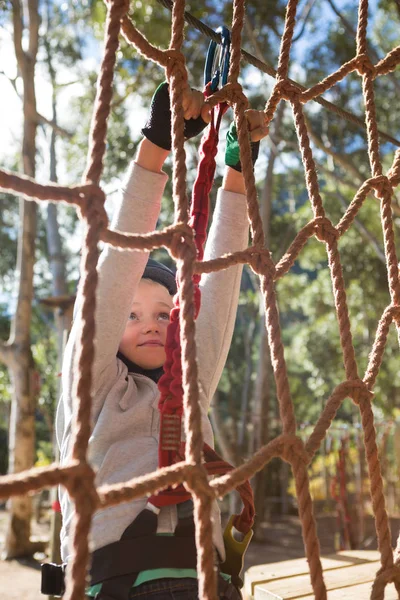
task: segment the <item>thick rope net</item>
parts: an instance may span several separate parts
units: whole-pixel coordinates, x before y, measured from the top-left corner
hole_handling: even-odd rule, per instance
[[[71,461],[63,466],[56,464],[0,478],[0,497],[5,498],[60,484],[65,486],[75,503],[76,513],[72,536],[72,559],[67,574],[66,600],[84,599],[89,558],[89,534],[92,515],[97,510],[184,483],[193,496],[198,556],[199,597],[208,600],[216,599],[216,579],[210,521],[212,500],[223,496],[259,471],[274,457],[280,457],[291,465],[295,481],[305,549],[315,596],[318,600],[327,599],[307,470],[342,402],[349,396],[360,410],[371,488],[371,495],[381,560],[371,591],[372,600],[383,600],[385,586],[393,581],[400,596],[400,542],[393,553],[376,440],[372,403],[373,389],[381,364],[390,326],[393,322],[400,335],[400,280],[395,247],[391,203],[394,188],[400,183],[400,150],[395,153],[391,169],[384,175],[380,158],[373,80],[392,71],[400,61],[400,47],[395,48],[376,64],[371,63],[367,50],[368,0],[360,0],[355,57],[313,87],[303,90],[288,79],[290,52],[296,18],[297,0],[289,0],[274,86],[265,108],[265,122],[270,124],[280,99],[291,104],[304,167],[306,185],[314,217],[296,236],[282,259],[275,264],[264,242],[264,234],[257,199],[245,114],[248,102],[238,81],[241,53],[241,34],[244,17],[244,0],[234,0],[233,7],[231,61],[227,84],[207,100],[213,106],[224,100],[233,106],[245,179],[252,243],[246,250],[207,261],[197,261],[186,193],[186,175],[182,94],[188,76],[182,51],[185,1],[177,0],[173,3],[170,48],[163,50],[152,46],[134,26],[128,16],[129,0],[108,0],[104,51],[91,130],[87,165],[82,184],[77,186],[41,185],[33,180],[7,171],[0,171],[0,189],[36,201],[61,201],[76,205],[85,226],[85,240],[82,256],[80,290],[83,299],[81,336],[76,365],[75,425]],[[118,485],[95,486],[95,474],[87,459],[91,407],[92,367],[94,352],[95,326],[94,312],[99,241],[124,249],[148,251],[164,246],[177,262],[180,284],[179,291],[186,447],[185,461]],[[239,263],[248,263],[260,279],[260,286],[265,302],[266,324],[282,425],[282,433],[262,448],[246,463],[226,474],[209,481],[204,464],[195,343],[193,274],[217,271]],[[164,67],[171,91],[172,121],[174,223],[163,230],[142,235],[130,235],[110,230],[104,206],[105,196],[99,184],[102,168],[115,62],[120,33],[144,55]],[[331,275],[345,369],[345,379],[331,393],[310,437],[304,442],[298,435],[283,349],[274,282],[287,273],[311,235],[325,243]],[[326,217],[302,107],[307,102],[318,97],[355,70],[362,77],[371,177],[362,184],[341,220],[335,225]],[[391,303],[382,312],[364,377],[360,377],[354,351],[341,263],[337,241],[350,227],[367,196],[373,190],[380,204]]]

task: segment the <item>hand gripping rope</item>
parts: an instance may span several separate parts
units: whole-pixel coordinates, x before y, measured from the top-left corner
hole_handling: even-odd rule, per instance
[[[183,399],[179,316],[180,310],[178,294],[176,295],[167,334],[164,373],[158,384],[160,392],[159,408],[160,416],[159,466],[161,468],[183,460],[185,456],[185,442],[181,441],[182,429]],[[200,158],[196,180],[193,188],[190,225],[194,229],[197,254],[197,260],[203,260],[209,211],[209,196],[214,179],[219,132],[222,117],[228,107],[228,103],[220,103],[211,113],[211,121],[201,141]],[[248,481],[238,487],[244,507],[240,515],[233,515],[224,534],[226,546],[236,546],[232,552],[242,556],[251,538],[255,511],[252,489]],[[218,88],[220,77],[223,85],[226,81],[229,65],[229,30],[223,27],[222,36],[223,43],[219,58],[219,63],[213,76],[212,71],[215,64],[215,41],[210,44],[205,73],[206,85],[204,94],[207,98]],[[158,508],[183,502],[191,498],[190,493],[180,484],[177,488],[169,489],[150,497],[149,502]],[[210,475],[226,473],[234,468],[226,462],[208,445],[204,443],[204,456],[207,470]],[[194,274],[193,279],[195,290],[195,318],[197,318],[201,305],[200,274]],[[232,534],[232,526],[246,536],[242,542],[235,540]],[[228,548],[227,559],[230,553]]]

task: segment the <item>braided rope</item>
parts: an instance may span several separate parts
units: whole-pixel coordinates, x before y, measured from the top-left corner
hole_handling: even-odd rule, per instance
[[[368,19],[368,1],[360,0],[358,22],[356,56],[312,88],[305,89],[288,79],[290,49],[296,17],[296,0],[289,0],[279,56],[276,83],[265,107],[265,123],[270,124],[280,100],[291,102],[304,167],[306,186],[315,218],[300,230],[280,261],[275,265],[269,251],[264,246],[264,235],[257,199],[245,114],[248,104],[238,80],[241,52],[240,46],[244,15],[244,0],[234,1],[232,29],[232,55],[228,83],[207,100],[212,106],[224,100],[233,106],[242,159],[253,245],[245,250],[206,261],[197,261],[192,230],[189,226],[183,127],[182,91],[188,80],[182,50],[184,18],[184,0],[173,2],[171,42],[167,51],[154,47],[138,32],[127,15],[128,0],[107,0],[107,17],[104,52],[90,137],[88,161],[83,184],[78,186],[42,185],[27,177],[0,170],[0,189],[36,201],[62,201],[75,205],[85,226],[85,241],[82,259],[80,291],[83,297],[81,338],[76,360],[78,374],[74,399],[74,433],[72,457],[66,466],[52,465],[0,478],[0,499],[59,484],[64,485],[75,502],[76,510],[72,539],[72,559],[68,574],[66,600],[83,599],[89,555],[88,538],[92,515],[96,510],[157,492],[170,486],[185,482],[194,497],[200,597],[209,600],[216,599],[214,555],[209,527],[212,500],[223,496],[263,468],[273,457],[279,457],[291,464],[296,486],[305,548],[315,597],[319,600],[326,599],[316,527],[308,480],[307,467],[320,446],[342,402],[349,396],[360,410],[371,486],[371,495],[381,556],[381,567],[372,586],[371,600],[382,600],[386,584],[393,581],[400,592],[400,539],[394,559],[383,490],[372,408],[372,392],[381,364],[390,326],[400,327],[400,285],[391,206],[394,187],[400,184],[400,151],[396,152],[387,176],[382,174],[373,86],[374,79],[394,70],[400,62],[400,50],[396,48],[374,66],[368,57],[366,35]],[[99,240],[122,249],[150,250],[164,246],[177,261],[180,280],[181,333],[186,443],[186,461],[124,483],[95,487],[95,475],[86,458],[90,429],[91,381],[95,331],[94,312]],[[192,274],[217,271],[248,262],[259,277],[265,304],[266,323],[282,424],[282,434],[258,450],[250,460],[227,474],[210,481],[202,464],[202,447],[196,355]],[[99,185],[105,148],[106,130],[112,94],[112,80],[120,29],[125,37],[140,53],[164,67],[170,84],[172,104],[172,144],[174,152],[173,193],[175,208],[174,224],[161,231],[138,236],[110,230],[104,207],[104,194]],[[313,236],[326,245],[345,368],[345,380],[333,390],[308,440],[304,443],[298,436],[285,359],[274,283],[287,273],[308,241]],[[368,151],[372,176],[362,184],[345,214],[336,226],[325,215],[302,105],[318,97],[354,70],[362,77],[368,140]],[[380,203],[391,304],[382,312],[364,378],[359,379],[338,247],[338,239],[347,232],[371,189]]]
[[[330,88],[332,84],[329,84],[324,90],[305,100],[312,99],[328,110],[363,129],[364,125],[363,120],[352,113],[318,96],[325,91]],[[221,43],[221,36],[208,26],[189,12],[185,11],[184,15],[186,22],[206,36],[217,43]],[[389,52],[387,56],[376,64],[376,75],[381,75],[389,73],[395,69],[398,63],[398,57],[400,53],[400,48],[398,47]],[[241,48],[241,55],[243,60],[265,73],[271,77],[275,78],[278,72],[267,62],[259,59],[245,50]],[[391,136],[386,132],[379,130],[379,134],[383,140],[388,141],[399,147],[400,142]],[[172,10],[173,0],[156,0],[168,9]],[[289,78],[289,81],[305,92],[309,91],[308,90]],[[344,77],[347,73],[342,76],[336,82]],[[331,77],[337,77],[334,73]],[[320,85],[316,85],[311,90]]]

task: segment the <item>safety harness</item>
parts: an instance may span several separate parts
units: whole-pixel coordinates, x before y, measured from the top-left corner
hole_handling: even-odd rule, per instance
[[[160,414],[159,463],[160,468],[172,465],[184,458],[185,443],[181,441],[182,435],[183,400],[179,315],[180,310],[178,293],[174,300],[174,307],[171,312],[171,321],[168,327],[166,345],[166,361],[164,365],[164,373],[158,383],[160,397],[158,406]],[[211,113],[211,121],[207,132],[203,137],[200,150],[200,159],[197,176],[193,189],[190,224],[195,233],[197,261],[203,260],[209,212],[209,196],[214,179],[219,131],[222,118],[228,107],[227,103],[220,103]],[[232,516],[224,533],[224,541],[226,553],[226,559],[221,568],[223,572],[229,574],[235,586],[242,587],[240,572],[243,566],[243,557],[251,538],[255,512],[252,488],[248,481],[237,488],[243,503],[242,514]],[[169,505],[177,505],[190,499],[191,495],[182,484],[174,488],[170,488],[150,497],[148,503],[157,508]],[[226,462],[208,445],[204,444],[203,451],[206,469],[210,475],[223,474],[234,468]],[[199,313],[201,301],[200,276],[196,273],[193,277],[194,289],[195,319]],[[218,83],[214,78],[207,82],[204,93],[206,97],[210,96]],[[242,535],[240,540],[235,539],[233,532],[235,528]],[[229,54],[225,56],[224,61],[229,61]]]
[[[130,591],[139,573],[144,570],[161,568],[182,569],[197,569],[197,557],[191,495],[182,484],[175,488],[169,488],[149,498],[145,508],[126,529],[119,540],[93,552],[90,574],[91,585],[102,583],[101,592],[96,596],[96,600],[128,600]],[[158,407],[160,415],[159,468],[172,465],[185,459],[185,444],[182,439],[183,396],[179,316],[180,310],[178,293],[175,297],[167,334],[164,373],[158,383],[160,394]],[[212,111],[210,124],[202,139],[197,177],[193,188],[190,224],[195,233],[197,260],[203,260],[209,211],[209,196],[214,179],[219,131],[222,117],[229,106],[225,103],[221,103]],[[250,484],[247,480],[237,488],[243,503],[242,513],[231,517],[224,533],[224,542],[226,554],[225,562],[219,565],[220,571],[231,576],[231,584],[219,576],[219,597],[232,599],[241,598],[237,590],[243,585],[240,575],[243,565],[243,558],[251,538],[255,512],[253,494]],[[212,42],[207,56],[205,97],[209,96],[218,88],[220,77],[225,84],[229,65],[230,32],[225,28],[221,28],[222,42],[219,60],[215,69],[215,58],[216,44]],[[64,581],[65,565],[43,564],[42,569],[42,593],[60,597],[64,592]],[[173,536],[157,536],[158,514],[161,507],[177,505],[177,524]],[[203,452],[205,465],[209,475],[222,475],[234,468],[226,462],[208,445],[204,443]],[[195,319],[200,311],[201,295],[199,286],[200,275],[194,274],[193,279],[194,287]]]

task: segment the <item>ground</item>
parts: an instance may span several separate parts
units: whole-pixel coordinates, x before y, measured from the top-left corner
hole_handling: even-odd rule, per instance
[[[44,557],[36,556],[37,560],[17,560],[8,561],[0,560],[0,596],[1,600],[42,600],[46,597],[40,594],[40,563]],[[33,535],[42,538],[49,536],[49,520],[44,520],[39,524],[33,519],[32,528]],[[2,553],[7,521],[7,513],[4,509],[0,509],[0,548]]]
[[[245,568],[258,564],[287,560],[304,556],[304,551],[302,543],[301,524],[299,518],[293,517],[278,518],[269,523],[265,523],[261,533],[262,537],[262,542],[252,541],[246,557]],[[37,560],[26,561],[0,561],[0,580],[1,600],[43,600],[44,596],[40,595],[40,561],[44,557],[37,557]],[[318,517],[318,528],[322,554],[328,554],[334,552],[334,541],[336,529],[336,516],[332,515]],[[366,522],[366,534],[363,548],[376,549],[376,538],[372,519],[368,518]],[[39,524],[33,523],[33,534],[42,537],[48,534],[48,525],[46,521]],[[3,544],[7,514],[4,510],[0,512],[0,543]],[[400,519],[392,519],[392,535],[395,542],[400,526]]]

